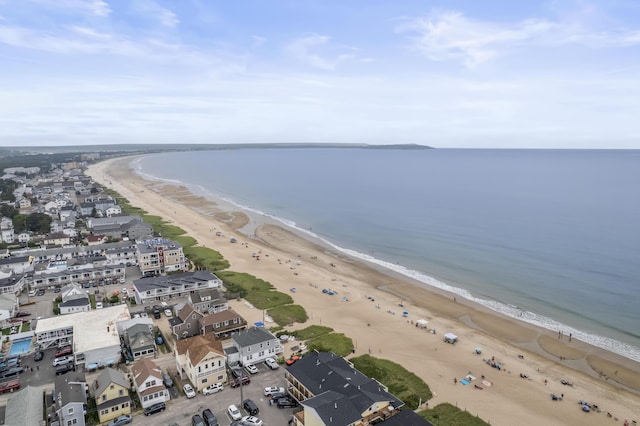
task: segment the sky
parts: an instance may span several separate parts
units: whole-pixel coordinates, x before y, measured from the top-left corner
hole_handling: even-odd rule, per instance
[[[0,146],[54,146],[135,143],[290,143],[305,142],[391,144],[412,143],[444,148],[640,148],[640,0],[573,1],[383,0],[0,0]]]

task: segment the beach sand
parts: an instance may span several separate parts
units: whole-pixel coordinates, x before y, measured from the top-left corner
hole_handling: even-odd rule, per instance
[[[297,304],[304,306],[310,318],[306,324],[296,324],[291,328],[302,328],[312,324],[326,325],[352,338],[356,346],[355,355],[368,354],[397,362],[424,379],[435,393],[428,406],[449,402],[495,425],[587,425],[622,424],[624,420],[640,420],[640,364],[628,359],[563,335],[509,318],[458,297],[455,301],[452,295],[359,260],[347,257],[260,217],[254,218],[217,200],[210,200],[191,193],[186,187],[145,180],[132,171],[130,157],[107,160],[91,166],[87,172],[93,179],[118,192],[135,206],[157,215],[182,228],[200,244],[217,250],[230,262],[232,270],[250,273],[271,283],[281,291],[289,293]],[[232,306],[250,322],[262,321],[264,313],[243,302],[232,301]],[[584,400],[597,404],[602,412],[582,413],[578,400]],[[450,331],[460,337],[454,346],[444,342],[441,336]],[[458,381],[470,373],[478,379],[465,386]],[[417,328],[412,321],[428,319],[428,329]],[[490,367],[487,363],[492,357],[501,364],[501,369]],[[552,401],[550,393],[564,394],[564,401]],[[336,294],[331,296],[322,293],[322,289],[332,289]],[[482,385],[482,375],[492,386]],[[475,347],[483,348],[481,354],[475,354]],[[567,380],[572,385],[561,385],[560,380]],[[224,237],[215,236],[217,231],[224,232]],[[231,243],[229,237],[235,237],[238,243]],[[483,390],[474,388],[474,384],[481,385]]]

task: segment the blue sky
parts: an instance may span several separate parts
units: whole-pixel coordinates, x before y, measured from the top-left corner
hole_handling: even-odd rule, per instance
[[[439,147],[640,148],[640,2],[632,0],[580,1],[249,0],[0,0],[0,145],[62,145],[116,143],[176,143],[311,142],[415,143]]]

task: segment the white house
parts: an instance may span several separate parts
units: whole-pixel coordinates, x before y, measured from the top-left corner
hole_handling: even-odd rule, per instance
[[[267,358],[272,358],[283,352],[283,348],[280,344],[278,338],[263,328],[253,327],[232,335],[233,346],[237,349],[238,360],[232,360],[238,362],[242,365],[253,364],[263,361]],[[232,359],[227,362],[231,363]]]
[[[170,397],[169,393],[166,387],[164,386],[160,368],[156,365],[154,361],[148,358],[141,358],[133,363],[131,370],[134,381],[134,386],[139,398],[142,407],[145,408],[157,403],[169,401]]]
[[[5,217],[0,218],[0,241],[7,243],[12,243],[15,239],[13,223],[11,218]]]

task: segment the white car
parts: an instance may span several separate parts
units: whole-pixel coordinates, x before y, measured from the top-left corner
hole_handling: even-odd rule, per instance
[[[286,390],[282,387],[272,386],[268,387],[265,387],[264,390],[264,394],[265,396],[269,396],[273,394],[282,393],[286,392],[284,391]]]
[[[185,384],[183,387],[183,389],[187,398],[194,398],[196,395],[196,393],[193,388],[190,384]]]
[[[208,395],[216,393],[222,391],[224,388],[222,384],[220,383],[216,383],[211,385],[210,385],[203,389],[202,391],[203,395]]]
[[[167,309],[164,310],[165,316],[168,317],[172,317],[173,314],[171,310],[167,308]]]
[[[279,368],[279,366],[276,360],[272,358],[266,358],[264,362],[270,369],[275,370]]]
[[[253,426],[261,426],[263,425],[263,421],[260,419],[254,416],[246,416],[241,419],[241,420],[247,424]]]
[[[242,415],[239,409],[234,405],[230,405],[228,408],[228,413],[232,420],[240,420],[242,417]]]
[[[245,368],[250,374],[254,374],[258,373],[258,370],[256,366],[252,364],[249,364],[245,366]]]

